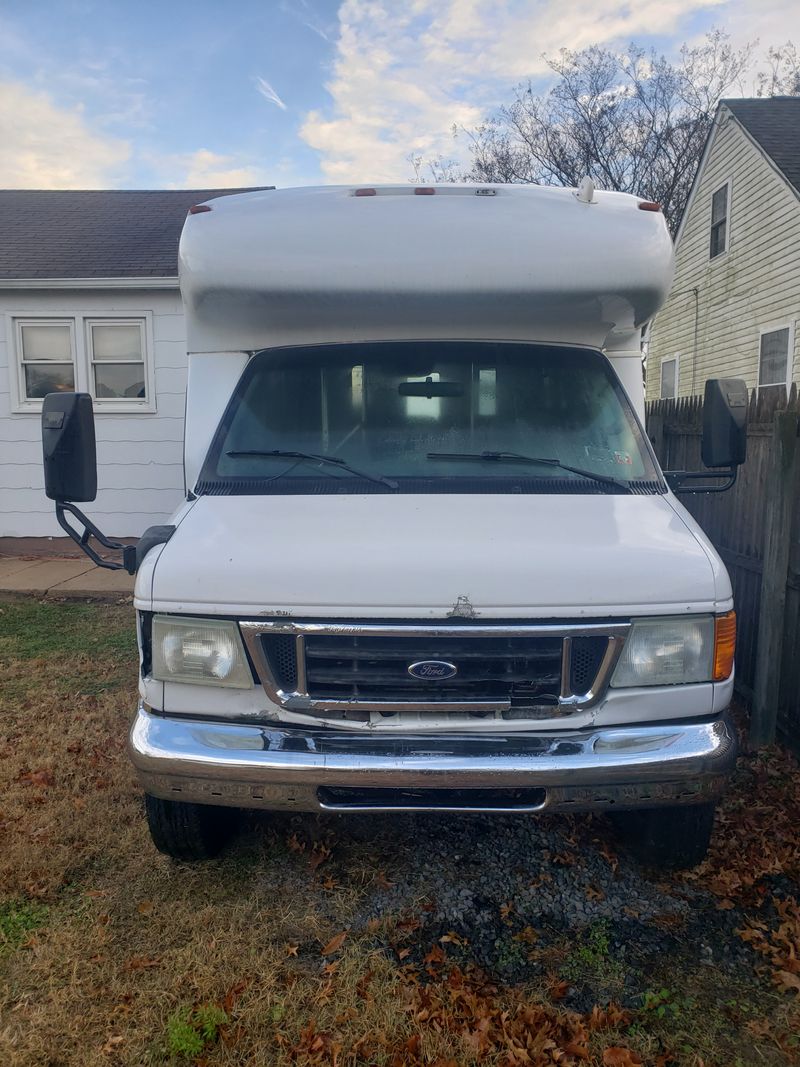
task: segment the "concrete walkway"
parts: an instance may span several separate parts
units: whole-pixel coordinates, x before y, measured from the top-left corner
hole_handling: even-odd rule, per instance
[[[45,558],[38,556],[6,555],[0,557],[0,593],[32,594],[71,597],[92,597],[113,598],[133,594],[134,577],[121,570],[115,571],[97,567],[86,557],[76,558]]]

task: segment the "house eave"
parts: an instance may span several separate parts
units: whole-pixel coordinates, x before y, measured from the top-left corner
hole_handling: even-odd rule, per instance
[[[23,289],[48,290],[111,290],[130,289],[134,290],[179,289],[179,281],[177,275],[171,276],[63,278],[0,278],[0,290],[19,290]]]

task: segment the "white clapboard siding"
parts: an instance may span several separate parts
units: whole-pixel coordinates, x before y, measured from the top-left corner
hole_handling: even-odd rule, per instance
[[[40,413],[34,412],[14,413],[10,364],[16,357],[7,325],[10,316],[137,316],[146,313],[151,316],[156,404],[155,413],[95,413],[98,466],[98,497],[83,509],[110,536],[136,536],[152,524],[166,522],[184,497],[183,466],[183,433],[187,364],[184,320],[178,290],[45,291],[0,289],[0,536],[63,536],[42,486]]]
[[[648,358],[647,399],[659,397],[661,360],[679,356],[679,395],[701,394],[707,377],[742,377],[751,390],[757,385],[760,336],[762,329],[798,324],[800,313],[800,200],[734,118],[729,117],[716,128],[685,219],[676,250],[676,273],[671,296],[653,323]],[[730,179],[728,251],[712,261],[709,257],[711,205],[712,194]],[[800,378],[800,329],[795,327],[792,380]]]

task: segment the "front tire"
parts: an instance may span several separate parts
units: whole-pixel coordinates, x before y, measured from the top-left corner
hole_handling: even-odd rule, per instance
[[[145,794],[146,814],[151,837],[156,848],[161,852],[177,860],[196,861],[208,859],[218,854],[234,836],[239,813],[234,809],[167,800]]]
[[[715,804],[708,804],[648,809],[617,813],[614,818],[618,833],[623,842],[639,862],[646,866],[668,869],[684,869],[694,867],[706,858],[714,824]]]

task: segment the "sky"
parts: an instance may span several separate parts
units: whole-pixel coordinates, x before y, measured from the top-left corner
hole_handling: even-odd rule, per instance
[[[800,4],[791,0],[447,0],[132,0],[0,0],[0,188],[201,188],[254,185],[296,185],[409,180],[414,175],[409,156],[469,159],[464,136],[453,139],[452,126],[471,128],[511,98],[514,86],[530,79],[537,90],[548,87],[546,56],[595,44],[624,47],[631,40],[674,56],[682,42],[698,43],[713,26],[727,31],[736,45],[759,38],[762,50],[790,39],[800,46]]]

